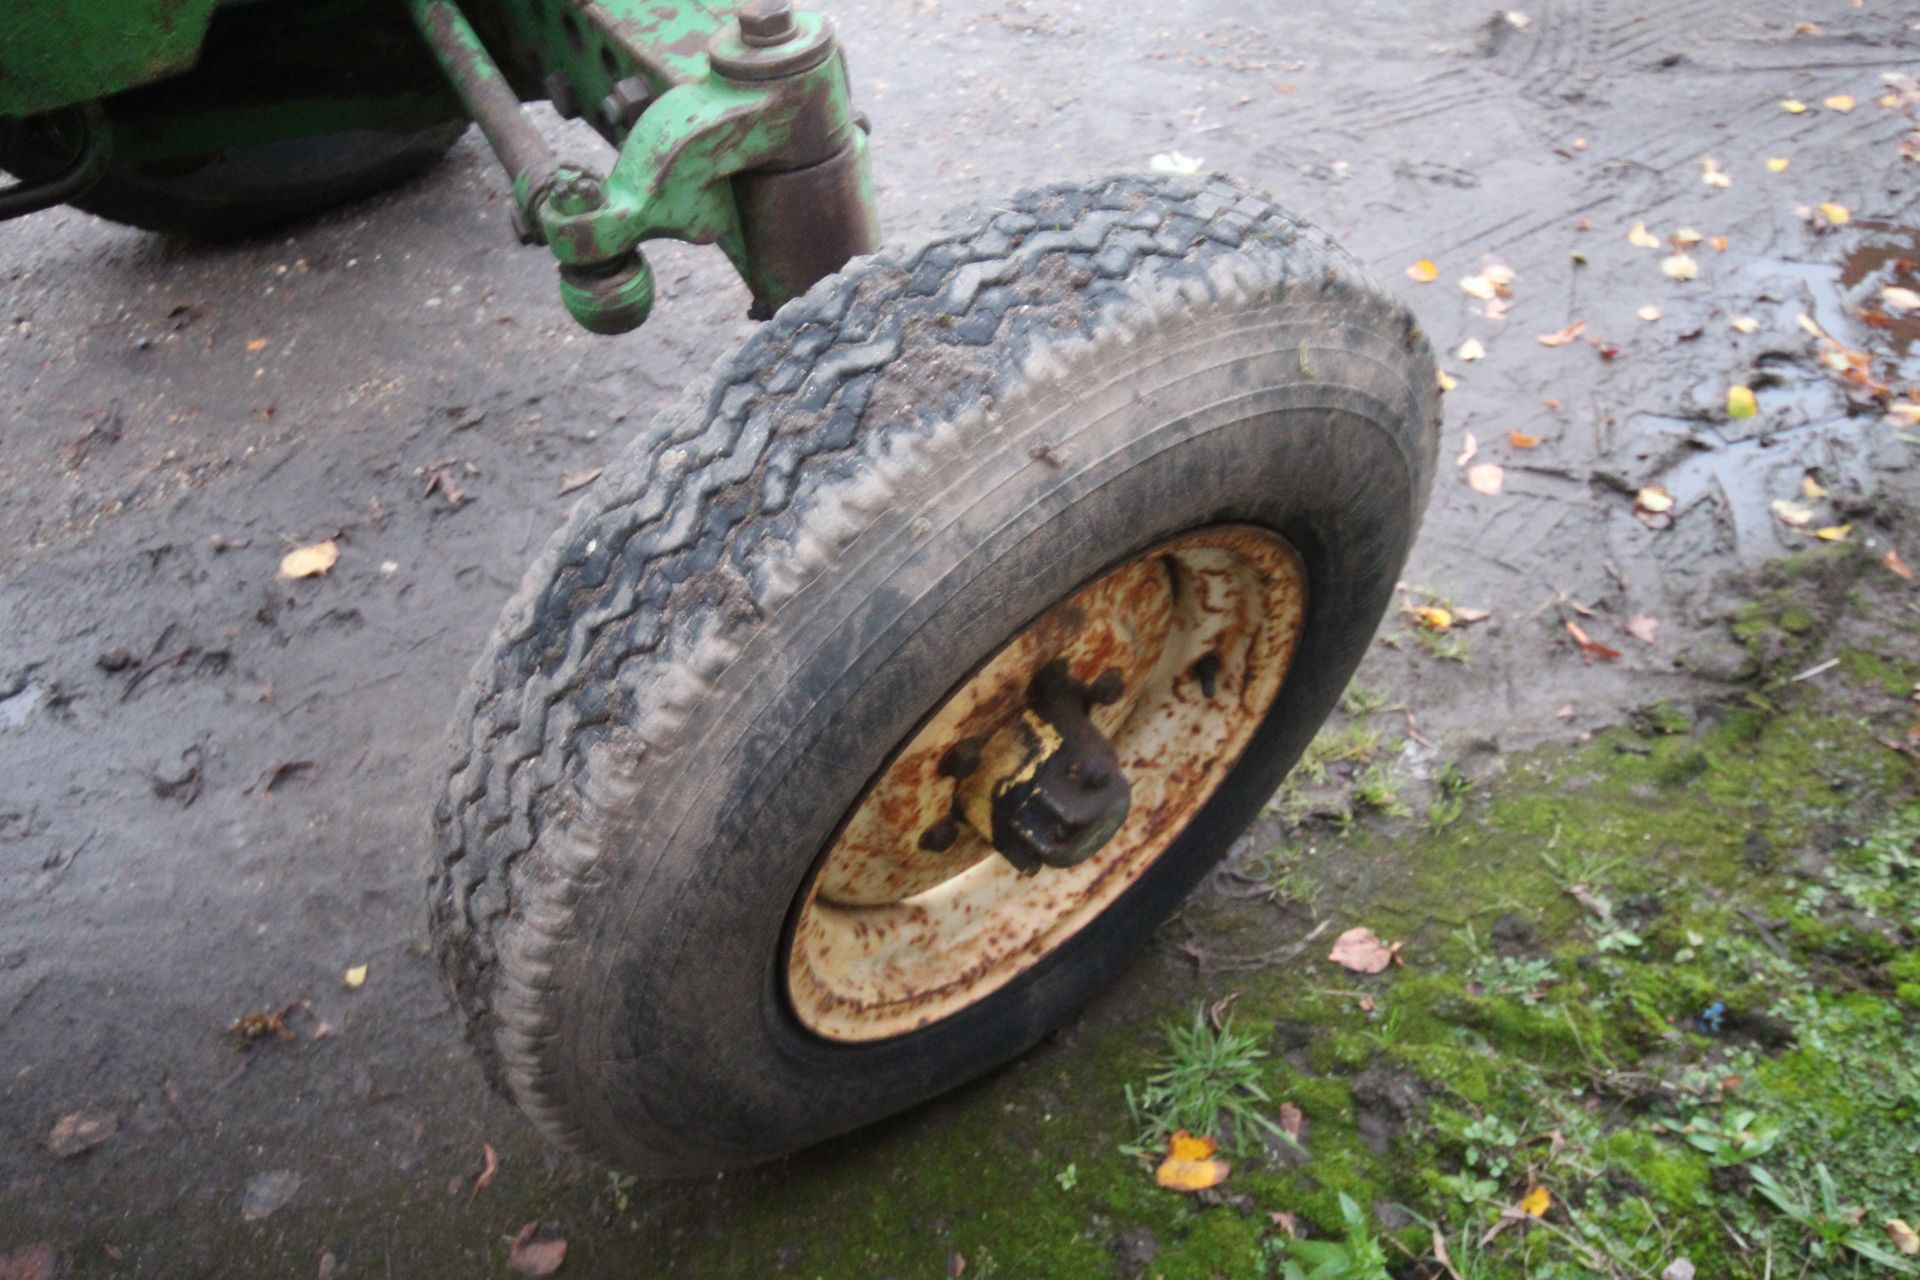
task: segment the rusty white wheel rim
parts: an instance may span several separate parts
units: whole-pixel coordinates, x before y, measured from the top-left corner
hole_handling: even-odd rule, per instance
[[[874,1041],[924,1027],[984,998],[1027,970],[1094,918],[1143,875],[1216,790],[1264,719],[1283,682],[1301,630],[1306,601],[1304,575],[1297,553],[1278,535],[1248,526],[1220,525],[1193,531],[1150,549],[1075,592],[1011,640],[929,717],[856,804],[801,894],[786,960],[787,996],[800,1023],[827,1040]],[[939,769],[954,742],[987,736],[1023,706],[1035,672],[1063,658],[1075,679],[1089,684],[1110,668],[1123,673],[1125,694],[1088,715],[1113,745],[1133,793],[1132,809],[1116,834],[1087,861],[1023,876],[970,826],[938,853],[922,847],[923,832],[950,815],[956,783]]]

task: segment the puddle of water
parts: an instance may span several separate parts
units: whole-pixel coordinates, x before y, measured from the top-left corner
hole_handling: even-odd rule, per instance
[[[1867,325],[1879,331],[1874,346],[1889,348],[1903,377],[1914,378],[1917,371],[1909,367],[1916,339],[1920,337],[1920,311],[1894,312],[1884,307],[1881,290],[1888,285],[1920,290],[1920,230],[1879,221],[1864,220],[1858,224],[1868,235],[1842,260],[1838,279],[1849,300],[1868,314]]]

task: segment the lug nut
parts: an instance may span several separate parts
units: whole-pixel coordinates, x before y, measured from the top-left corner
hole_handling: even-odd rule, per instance
[[[794,13],[789,0],[749,0],[737,13],[743,43],[752,47],[765,47],[780,44],[792,37],[796,30]]]
[[[921,849],[930,852],[942,852],[953,846],[959,835],[959,825],[951,818],[945,818],[928,827],[919,838],[918,844]]]

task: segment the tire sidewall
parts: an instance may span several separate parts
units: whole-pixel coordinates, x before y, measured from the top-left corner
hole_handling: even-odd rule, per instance
[[[1427,483],[1417,399],[1389,354],[1402,335],[1328,327],[1325,314],[1265,297],[1193,325],[1185,349],[1138,365],[1141,336],[1024,404],[955,425],[960,447],[931,450],[817,579],[779,608],[703,694],[711,713],[682,747],[639,764],[641,790],[676,789],[670,801],[601,814],[604,884],[579,908],[578,945],[556,961],[553,988],[565,1007],[548,1054],[578,1128],[627,1168],[683,1173],[745,1164],[848,1130],[964,1081],[1032,1045],[1106,985],[1252,819],[1322,722],[1369,644],[1412,540]],[[1169,536],[1220,522],[1258,525],[1283,535],[1303,557],[1309,613],[1285,684],[1240,760],[1187,829],[1121,898],[1034,967],[980,1002],[918,1032],[864,1045],[826,1043],[799,1026],[786,1003],[783,974],[791,910],[817,858],[870,779],[945,695],[1028,621],[1088,580]],[[1299,340],[1329,343],[1311,376]]]

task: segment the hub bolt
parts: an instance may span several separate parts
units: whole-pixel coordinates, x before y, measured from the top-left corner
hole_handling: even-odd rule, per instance
[[[653,98],[651,86],[647,79],[641,76],[630,76],[617,81],[600,105],[599,111],[602,122],[611,130],[622,133],[632,130]]]
[[[788,0],[749,0],[737,13],[743,43],[751,47],[767,47],[783,43],[795,34],[796,26],[793,9]]]

